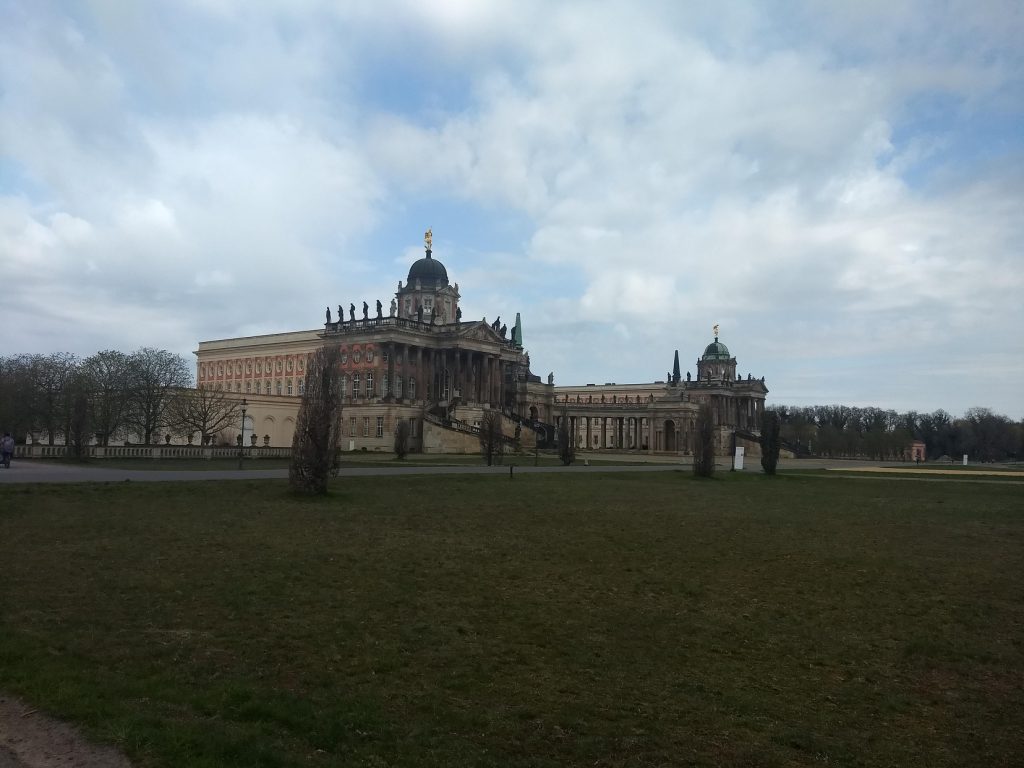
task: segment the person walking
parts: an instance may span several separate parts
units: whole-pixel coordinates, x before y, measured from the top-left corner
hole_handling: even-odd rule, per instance
[[[13,438],[9,432],[5,432],[2,438],[0,438],[0,460],[5,468],[9,468],[14,451],[15,444]]]

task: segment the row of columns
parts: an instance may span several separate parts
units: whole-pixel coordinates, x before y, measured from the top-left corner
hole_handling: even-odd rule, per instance
[[[497,407],[504,401],[504,377],[500,356],[483,352],[453,348],[447,349],[431,349],[420,346],[388,342],[385,346],[388,354],[386,390],[382,392],[384,399],[393,399],[396,372],[407,383],[410,355],[415,355],[415,366],[424,379],[423,383],[428,389],[418,395],[419,399],[432,400],[452,400],[457,391],[463,401],[482,403]],[[400,359],[401,363],[396,364],[396,359]]]
[[[657,451],[676,451],[691,452],[694,423],[688,419],[667,417],[656,419],[650,416],[561,415],[556,417],[556,425],[559,429],[564,418],[569,418],[569,435],[575,447],[582,441],[587,449],[593,449],[595,435],[599,438],[598,446],[603,449],[642,450],[646,439],[646,450],[650,453]],[[659,423],[672,422],[672,436],[658,428]]]

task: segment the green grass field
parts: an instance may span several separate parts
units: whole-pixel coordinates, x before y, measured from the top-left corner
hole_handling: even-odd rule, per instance
[[[140,766],[1002,766],[1019,765],[1024,733],[1024,494],[1020,485],[726,474],[705,482],[683,473],[359,478],[337,481],[332,497],[312,501],[290,498],[282,481],[0,487],[0,687],[123,749]]]

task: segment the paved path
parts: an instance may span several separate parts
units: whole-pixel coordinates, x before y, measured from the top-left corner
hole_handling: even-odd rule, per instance
[[[22,460],[13,462],[9,469],[0,468],[0,483],[71,483],[94,482],[164,482],[287,479],[288,469],[204,470],[156,470],[111,468],[91,464],[82,466],[42,460]],[[434,474],[453,475],[508,475],[510,464],[514,466],[514,473],[577,473],[692,471],[689,457],[681,461],[666,461],[650,464],[606,464],[589,466],[579,463],[568,466],[536,466],[514,463],[497,466],[467,465],[436,466],[426,465],[347,467],[339,471],[339,477],[366,476],[397,476]],[[811,470],[823,469],[840,470],[831,476],[853,477],[852,473],[840,475],[841,470],[858,471],[858,477],[869,480],[871,470],[879,471],[879,463],[825,460],[800,460],[780,463],[780,470],[794,469]],[[965,477],[963,471],[942,472],[931,469],[931,476],[918,478],[902,477],[908,479],[985,482],[977,477]],[[913,472],[915,468],[890,465],[881,471],[900,472]],[[744,473],[755,474],[761,471],[759,463],[748,461]],[[728,464],[720,461],[717,467],[718,472],[728,472]],[[896,479],[891,476],[873,475],[877,478]],[[991,481],[1009,483],[1015,482],[1007,479]]]
[[[0,469],[0,483],[67,483],[90,482],[122,482],[127,481],[152,482],[284,479],[289,475],[287,469],[157,471],[153,470],[135,470],[23,461],[13,464],[9,470]],[[357,467],[342,468],[339,472],[339,477],[356,476],[392,476],[437,474],[508,475],[510,464],[490,467],[471,465],[441,466]],[[514,474],[571,472],[576,473],[618,472],[658,472],[679,470],[690,471],[689,465],[675,464],[640,465],[616,465],[586,466],[578,464],[567,467],[551,466],[514,465]]]

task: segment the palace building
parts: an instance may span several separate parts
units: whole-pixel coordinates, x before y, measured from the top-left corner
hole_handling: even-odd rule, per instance
[[[303,392],[307,357],[322,344],[338,345],[341,356],[342,417],[341,444],[345,450],[391,451],[396,424],[406,420],[410,426],[411,450],[427,452],[478,452],[477,429],[484,412],[499,411],[506,436],[523,448],[552,444],[562,419],[568,419],[575,445],[592,450],[608,449],[685,454],[692,452],[694,422],[701,403],[708,402],[716,417],[716,451],[727,454],[737,440],[753,448],[767,390],[762,379],[736,377],[736,361],[716,335],[697,362],[696,380],[680,375],[677,351],[673,370],[664,382],[618,385],[554,386],[552,374],[545,382],[531,372],[518,313],[513,327],[463,318],[458,283],[451,283],[445,266],[433,257],[430,231],[426,232],[424,257],[414,262],[386,312],[379,300],[373,309],[364,301],[358,315],[356,306],[338,307],[336,317],[327,308],[323,327],[310,330],[200,342],[197,352],[197,385],[231,392],[246,401],[245,434],[273,446],[290,445]],[[229,443],[236,439],[237,430],[220,438]]]

